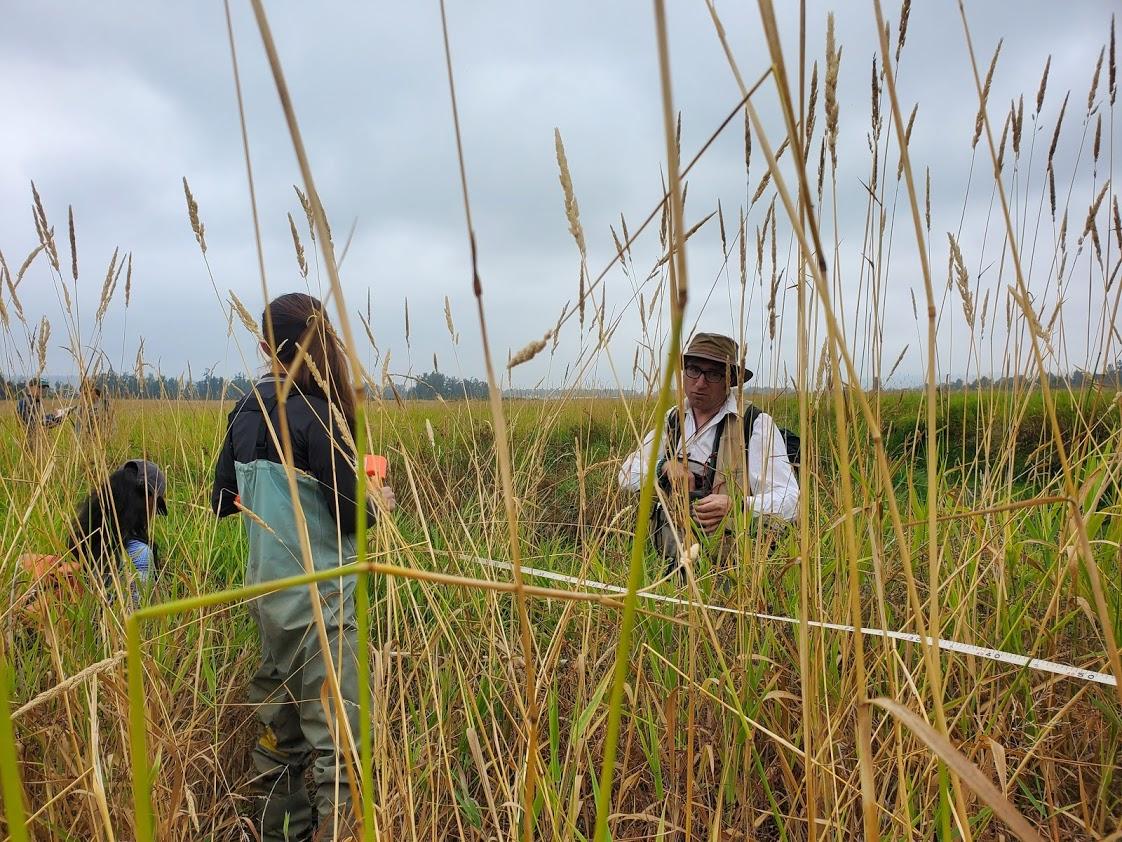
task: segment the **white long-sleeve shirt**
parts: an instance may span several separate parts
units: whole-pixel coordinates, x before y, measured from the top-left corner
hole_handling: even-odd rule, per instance
[[[750,491],[745,499],[746,509],[757,514],[773,515],[789,521],[797,519],[799,503],[799,486],[789,459],[783,437],[770,415],[760,412],[748,438],[746,449],[746,467]],[[715,416],[699,429],[687,400],[684,429],[678,447],[678,457],[684,445],[687,459],[703,464],[709,461],[717,444],[717,427],[722,418],[730,415],[739,418],[736,397],[732,392]],[[627,490],[640,490],[652,447],[661,446],[666,427],[665,422],[661,428],[648,433],[640,447],[623,461],[618,478],[620,486]]]

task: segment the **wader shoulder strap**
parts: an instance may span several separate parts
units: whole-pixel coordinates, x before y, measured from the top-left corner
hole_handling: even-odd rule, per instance
[[[269,432],[269,421],[277,405],[277,399],[273,398],[263,399],[264,407],[260,424],[257,435],[255,450],[255,459],[270,461],[271,444]]]

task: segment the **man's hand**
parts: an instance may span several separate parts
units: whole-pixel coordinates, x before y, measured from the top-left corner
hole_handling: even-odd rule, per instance
[[[731,510],[732,502],[731,498],[725,494],[712,494],[696,502],[692,510],[694,518],[707,534],[712,534]]]
[[[686,483],[686,489],[691,492],[695,489],[695,476],[682,462],[676,459],[668,459],[664,464],[662,470],[663,475],[670,483],[672,488],[679,489],[683,483]]]

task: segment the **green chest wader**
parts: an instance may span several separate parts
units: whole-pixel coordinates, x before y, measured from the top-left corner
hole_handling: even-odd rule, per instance
[[[309,834],[315,822],[303,771],[312,763],[319,816],[350,809],[351,797],[342,745],[337,756],[334,735],[344,733],[324,709],[326,665],[315,628],[309,588],[301,586],[270,593],[250,603],[250,611],[260,631],[262,662],[251,683],[250,698],[266,731],[252,752],[260,803],[254,805],[265,842],[300,839]],[[235,464],[240,501],[268,527],[244,515],[249,541],[246,584],[254,584],[305,573],[296,515],[284,466],[268,459],[270,448],[268,425],[263,414],[253,462]],[[338,675],[352,734],[358,734],[358,691],[355,666],[357,639],[354,597],[357,577],[349,576],[317,583],[332,656]],[[355,555],[354,535],[341,536],[317,480],[298,472],[295,484],[305,522],[315,571],[330,569],[352,561]],[[267,401],[265,410],[271,417],[277,401]]]

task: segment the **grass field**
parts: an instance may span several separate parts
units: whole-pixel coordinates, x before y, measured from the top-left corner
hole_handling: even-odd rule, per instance
[[[787,817],[803,812],[804,775],[818,776],[829,829],[849,827],[859,814],[854,741],[853,639],[838,632],[810,634],[816,719],[807,723],[798,704],[801,680],[794,627],[721,615],[702,623],[697,609],[654,605],[639,621],[630,669],[613,831],[616,838],[655,835],[685,826],[767,838],[798,837]],[[375,780],[380,828],[391,837],[505,835],[515,824],[522,764],[517,699],[523,671],[509,596],[375,576],[372,585]],[[51,691],[62,680],[123,650],[122,613],[88,595],[36,619],[8,610],[6,647],[15,657],[14,707],[47,692],[48,700],[16,719],[17,749],[28,805],[38,805],[32,827],[62,840],[131,826],[123,664],[117,660],[65,692]],[[964,656],[942,656],[943,699],[953,739],[1034,824],[1066,834],[1087,826],[1108,829],[1122,810],[1118,777],[1122,727],[1111,690]],[[246,748],[257,732],[242,695],[257,649],[245,606],[233,605],[144,624],[149,747],[155,752],[158,838],[238,838],[239,787],[246,778]],[[950,521],[939,529],[941,636],[1099,670],[1106,662],[1086,579],[1063,538],[1064,506],[1053,504]],[[524,564],[624,585],[634,500],[614,490],[618,461],[651,414],[647,404],[523,401],[509,406]],[[389,404],[368,409],[372,449],[388,453],[402,506],[392,525],[377,526],[372,546],[380,558],[406,567],[491,577],[469,557],[509,558],[485,404]],[[590,773],[600,750],[618,609],[535,599],[531,610],[539,663],[542,733],[536,833],[555,839],[587,834],[595,804]],[[156,598],[164,601],[240,585],[247,545],[239,522],[217,522],[208,511],[210,477],[225,415],[219,403],[120,402],[107,448],[111,464],[140,453],[168,467],[171,512],[155,529],[164,560]],[[63,546],[66,518],[87,486],[84,446],[67,427],[29,459],[10,415],[4,419],[5,560],[24,550],[56,551]],[[1118,477],[1093,466],[1117,466],[1118,408],[1112,396],[1087,393],[1062,400],[1072,437],[1069,458],[1084,467],[1087,525],[1116,629],[1120,606]],[[990,487],[1015,488],[1010,501],[1057,494],[1049,447],[1038,448],[1042,404],[1029,392],[1017,408],[1025,435],[940,474],[940,513],[967,512]],[[878,799],[891,838],[923,837],[940,808],[936,760],[886,716],[873,731]],[[898,548],[868,476],[874,466],[856,462],[858,549],[866,624],[911,631]],[[828,425],[820,427],[813,469],[802,472],[814,502],[811,617],[846,622],[846,572],[836,522],[838,486]],[[800,584],[793,536],[773,554],[717,571],[700,559],[699,585],[705,601],[798,617]],[[886,438],[892,441],[900,507],[908,521],[923,521],[925,511],[910,450],[919,421],[914,394],[883,396]],[[871,693],[907,701],[929,695],[920,646],[870,642],[864,655]],[[956,438],[955,411],[989,413],[987,396],[951,397],[944,437]],[[975,804],[970,820],[979,839],[999,830],[989,810]],[[916,526],[907,531],[913,557],[921,560],[927,532]],[[819,749],[811,762],[799,750],[809,732]],[[773,410],[782,422],[791,409],[780,401]],[[28,585],[13,578],[13,602]],[[648,558],[646,580],[662,572]]]

